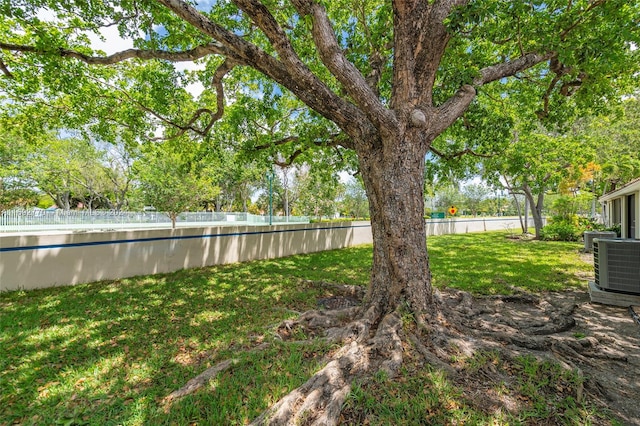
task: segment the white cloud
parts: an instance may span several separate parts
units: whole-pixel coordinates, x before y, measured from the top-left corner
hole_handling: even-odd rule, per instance
[[[113,27],[101,28],[100,33],[103,39],[99,36],[92,33],[88,35],[91,42],[91,47],[95,50],[101,50],[107,55],[111,55],[118,52],[133,48],[133,41],[129,39],[123,39],[120,35],[118,30],[115,26]]]
[[[192,62],[179,62],[174,65],[177,70],[182,72],[189,71],[203,70],[206,66],[203,64],[196,64]],[[204,86],[201,82],[197,81],[186,86],[186,90],[191,93],[194,97],[198,97],[204,90]]]

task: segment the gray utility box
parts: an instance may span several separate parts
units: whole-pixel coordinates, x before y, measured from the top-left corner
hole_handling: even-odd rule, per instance
[[[584,239],[584,252],[589,253],[593,251],[593,239],[597,238],[604,239],[615,239],[617,236],[616,232],[612,231],[585,231],[583,235]]]

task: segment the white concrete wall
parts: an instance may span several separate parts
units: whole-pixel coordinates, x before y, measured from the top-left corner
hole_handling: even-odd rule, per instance
[[[187,268],[200,267],[293,255],[335,249],[373,242],[369,222],[346,223],[293,224],[269,226],[236,226],[189,228],[72,233],[68,232],[16,235],[0,234],[0,291],[42,288],[174,271]],[[446,219],[426,221],[427,235],[491,231],[492,230],[521,232],[518,218],[478,218],[474,219]]]
[[[39,288],[175,271],[181,269],[278,257],[340,248],[372,242],[370,223],[366,222],[357,223],[313,224],[294,225],[190,228],[104,232],[68,233],[25,235],[0,235],[0,291]]]
[[[522,231],[519,218],[515,217],[489,217],[485,218],[480,217],[476,218],[463,219],[459,218],[439,219],[426,220],[426,232],[427,236],[449,234],[458,234],[475,232],[498,231],[514,232],[519,235]],[[534,227],[533,219],[529,219],[528,227]]]

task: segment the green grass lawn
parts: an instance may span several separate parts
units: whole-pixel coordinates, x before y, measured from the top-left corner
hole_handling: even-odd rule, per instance
[[[575,287],[586,286],[585,281],[578,278],[578,274],[593,275],[593,265],[582,262],[576,253],[582,248],[582,244],[565,242],[550,242],[533,240],[507,239],[500,233],[476,233],[428,238],[428,245],[435,286],[458,288],[478,294],[503,294],[511,292],[510,287],[517,287],[531,292],[554,291]]]
[[[322,289],[308,280],[367,285],[371,265],[371,245],[282,259],[189,270],[173,273],[41,290],[0,294],[0,425],[20,424],[129,425],[156,424],[245,424],[303,381],[319,368],[321,355],[332,349],[320,343],[312,345],[275,342],[265,351],[244,352],[264,341],[272,341],[273,328],[282,320],[316,307],[316,298],[324,296]],[[435,284],[486,294],[510,292],[513,286],[536,292],[577,287],[586,288],[586,283],[575,275],[593,269],[578,258],[580,244],[510,240],[502,232],[430,237],[428,243]],[[459,389],[429,368],[416,371],[407,366],[398,381],[383,386],[384,380],[355,388],[346,407],[353,419],[365,413],[378,424],[396,424],[410,418],[430,419],[437,424],[458,421],[473,425],[499,420],[469,407]],[[216,377],[205,389],[165,407],[162,399],[211,365],[231,357],[239,358],[238,364]],[[516,425],[517,418],[506,419]]]

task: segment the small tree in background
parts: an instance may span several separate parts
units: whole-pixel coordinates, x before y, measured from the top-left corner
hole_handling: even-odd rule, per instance
[[[337,199],[340,195],[341,187],[337,175],[328,173],[323,173],[308,167],[299,168],[296,174],[296,184],[298,196],[294,208],[295,212],[305,216],[313,216],[319,219],[323,217],[331,217],[335,215],[337,211]]]
[[[489,195],[489,190],[487,187],[480,184],[468,184],[463,187],[462,192],[464,207],[475,217],[480,209],[481,209],[482,203]]]
[[[345,216],[357,218],[361,218],[368,217],[369,211],[368,201],[366,195],[364,187],[360,179],[351,176],[345,183],[341,201],[341,213]]]
[[[22,166],[28,155],[26,143],[16,135],[3,130],[0,134],[0,214],[5,211],[17,207],[22,207],[24,208],[37,205],[38,201],[38,195],[36,191],[31,188],[31,182]]]
[[[214,198],[219,190],[207,175],[206,170],[183,153],[175,151],[170,144],[159,144],[147,150],[135,165],[145,204],[153,206],[156,210],[164,212],[169,215],[174,229],[175,229],[177,217],[181,213],[198,207],[203,200]]]

